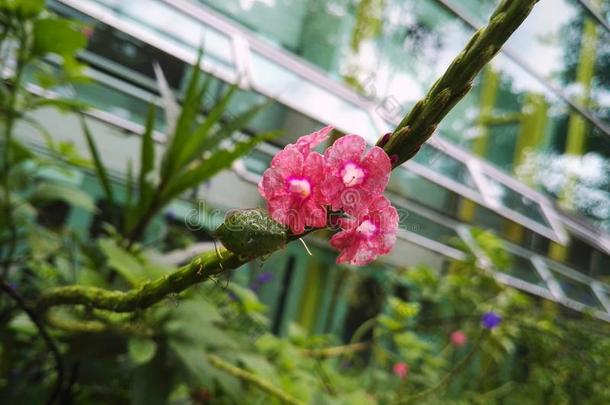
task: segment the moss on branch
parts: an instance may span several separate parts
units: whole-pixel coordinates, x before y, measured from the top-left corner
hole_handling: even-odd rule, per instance
[[[152,281],[145,282],[138,287],[127,291],[113,291],[95,287],[75,285],[55,288],[41,295],[37,303],[37,310],[45,311],[54,306],[63,305],[81,305],[118,312],[131,312],[147,308],[171,294],[179,293],[191,286],[206,280],[210,277],[226,270],[233,269],[247,262],[247,258],[242,258],[222,248],[219,252],[214,251],[204,253],[196,257],[188,264],[174,272]]]

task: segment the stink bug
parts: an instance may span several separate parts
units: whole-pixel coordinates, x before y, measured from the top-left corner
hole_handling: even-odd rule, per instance
[[[224,246],[229,250],[241,256],[248,258],[253,258],[271,253],[280,248],[285,246],[288,240],[288,233],[287,228],[272,219],[266,211],[262,209],[243,209],[232,211],[226,215],[225,220],[216,230],[215,234]]]

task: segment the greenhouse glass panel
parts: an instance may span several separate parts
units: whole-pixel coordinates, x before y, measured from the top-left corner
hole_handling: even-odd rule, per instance
[[[552,274],[559,284],[566,297],[580,303],[600,310],[605,310],[595,295],[589,284],[584,283],[566,275],[555,268],[550,263],[548,267]]]
[[[501,205],[526,217],[545,227],[549,227],[550,225],[541,208],[539,203],[528,197],[496,179],[486,175],[484,175],[488,189],[484,192]]]
[[[320,121],[334,126],[341,131],[357,133],[365,137],[378,136],[378,131],[371,119],[368,112],[325,89],[307,78],[302,76],[274,61],[256,52],[252,52],[253,78],[255,84],[259,91],[266,95],[277,99],[288,106],[312,117]]]
[[[121,2],[102,0],[95,1],[106,5],[121,18],[128,19],[131,23],[136,22],[139,26],[157,34],[161,34],[178,47],[191,51],[197,51],[200,47],[204,48],[206,58],[212,58],[214,62],[221,63],[223,68],[234,70],[234,60],[231,41],[230,37],[206,25],[202,22],[179,11],[164,3],[153,0],[144,0]]]
[[[435,221],[409,209],[401,206],[395,203],[400,218],[399,223],[399,227],[404,230],[418,234],[432,240],[446,245],[450,245],[459,237],[454,228]]]
[[[466,164],[442,151],[442,150],[427,143],[422,146],[420,150],[412,160],[443,175],[450,179],[475,191],[478,191]]]
[[[510,276],[548,290],[548,287],[529,258],[524,257],[511,252],[510,257],[510,262],[505,268],[496,268],[495,270],[506,274]]]

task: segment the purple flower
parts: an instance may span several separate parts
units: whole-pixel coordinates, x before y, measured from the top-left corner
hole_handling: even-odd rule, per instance
[[[263,285],[269,282],[273,279],[274,275],[273,273],[269,272],[264,272],[259,274],[258,274],[256,278],[250,285],[250,289],[255,292],[258,292]]]
[[[502,319],[502,317],[498,314],[494,312],[487,312],[482,315],[481,320],[481,325],[485,328],[491,330],[497,327],[501,323]]]
[[[256,282],[260,284],[265,284],[269,282],[273,279],[274,275],[272,272],[263,272],[259,274],[258,274],[256,278]]]

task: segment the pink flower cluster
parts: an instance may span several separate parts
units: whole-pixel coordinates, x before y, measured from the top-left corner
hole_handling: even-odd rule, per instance
[[[329,211],[345,213],[334,224],[341,228],[331,239],[331,245],[340,251],[337,262],[363,266],[371,262],[378,256],[389,253],[395,243],[399,217],[397,211],[382,194],[389,180],[391,168],[390,158],[380,147],[374,147],[367,151],[365,139],[357,135],[347,135],[340,138],[321,155],[312,149],[327,139],[333,128],[328,126],[319,131],[300,137],[295,144],[289,144],[273,158],[258,187],[261,194],[267,201],[270,214],[275,220],[289,227],[293,234],[298,235],[304,232],[305,228],[320,228],[328,225]]]

